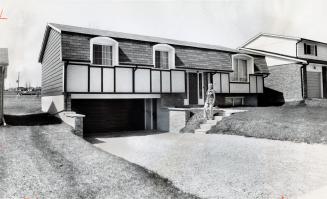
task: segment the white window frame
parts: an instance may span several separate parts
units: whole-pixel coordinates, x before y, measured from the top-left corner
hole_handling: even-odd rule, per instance
[[[94,44],[99,45],[111,46],[112,48],[112,66],[119,65],[119,43],[115,40],[111,38],[107,37],[95,37],[90,40],[90,58],[91,64],[96,65],[100,65],[98,64],[94,64],[93,61],[93,46]]]
[[[157,44],[153,46],[153,64],[155,67],[155,51],[164,51],[168,52],[168,68],[171,69],[175,69],[175,48],[167,44]]]
[[[254,58],[252,56],[245,54],[236,54],[232,55],[232,70],[235,71],[237,60],[238,62],[238,59],[246,60],[247,62],[247,81],[235,81],[234,79],[231,81],[238,82],[249,82],[250,79],[249,78],[250,74],[254,74]],[[234,75],[232,72],[231,75]]]

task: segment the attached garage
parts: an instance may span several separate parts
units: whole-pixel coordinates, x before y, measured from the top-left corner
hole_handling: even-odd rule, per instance
[[[308,70],[307,75],[307,83],[308,89],[307,87],[308,94],[308,98],[320,98],[322,97],[321,92],[321,73],[319,72],[309,72]]]
[[[89,136],[103,134],[107,134],[111,132],[141,130],[145,130],[145,122],[144,99],[72,99],[71,104],[72,110],[78,113],[82,114],[86,116],[84,120],[84,136]]]

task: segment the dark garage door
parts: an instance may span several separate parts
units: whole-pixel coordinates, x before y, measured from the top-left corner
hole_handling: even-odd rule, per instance
[[[125,99],[104,100],[100,99],[73,99],[72,102],[72,110],[78,113],[86,115],[84,122],[84,135],[88,136],[113,132],[121,131],[140,130],[144,129],[144,99],[123,100]]]

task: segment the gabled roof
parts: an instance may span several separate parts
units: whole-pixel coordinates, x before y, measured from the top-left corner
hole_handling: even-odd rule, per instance
[[[250,43],[254,41],[260,37],[263,36],[279,38],[294,40],[299,41],[308,41],[312,42],[319,43],[327,45],[327,43],[325,42],[323,42],[319,41],[306,38],[300,37],[288,36],[275,34],[265,33],[259,33],[259,34],[250,39],[241,46],[240,48],[243,48]]]
[[[49,23],[46,28],[42,45],[39,57],[39,62],[41,62],[43,58],[43,55],[49,34],[51,28],[59,32],[66,32],[83,34],[97,36],[104,36],[116,38],[135,40],[140,41],[144,41],[156,43],[160,43],[183,46],[200,48],[205,49],[221,51],[226,52],[239,53],[239,51],[235,49],[225,47],[216,45],[198,43],[194,42],[177,40],[158,37],[140,35],[136,34],[132,34],[120,32],[104,30],[91,28],[80,27],[68,25],[52,23]]]
[[[259,34],[253,37],[243,44],[240,48],[244,48],[246,46],[250,43],[263,36],[271,37],[280,38],[294,40],[300,41],[302,38],[303,40],[303,38],[288,36],[275,34],[263,33],[259,33]]]
[[[216,45],[205,44],[192,42],[188,41],[183,41],[151,36],[146,36],[142,35],[119,32],[105,30],[90,28],[80,27],[68,25],[61,24],[49,23],[48,25],[58,31],[70,32],[97,36],[105,36],[117,38],[128,39],[134,40],[151,42],[158,43],[164,43],[176,45],[194,47],[206,49],[210,49],[222,51],[233,52],[238,53],[238,51],[234,49]]]

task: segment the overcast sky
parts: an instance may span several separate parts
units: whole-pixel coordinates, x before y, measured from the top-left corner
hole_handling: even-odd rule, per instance
[[[6,87],[15,87],[18,70],[21,75],[21,85],[25,86],[25,82],[29,82],[33,86],[41,86],[41,66],[38,62],[38,57],[45,28],[47,23],[51,22],[117,31],[183,40],[220,45],[233,48],[239,47],[250,38],[261,32],[303,37],[327,42],[327,31],[326,24],[327,14],[326,10],[327,1],[323,0],[229,0],[203,1],[129,1],[86,0],[0,0],[0,10],[4,9],[3,16],[8,17],[7,21],[0,19],[0,47],[9,47],[10,63]]]

